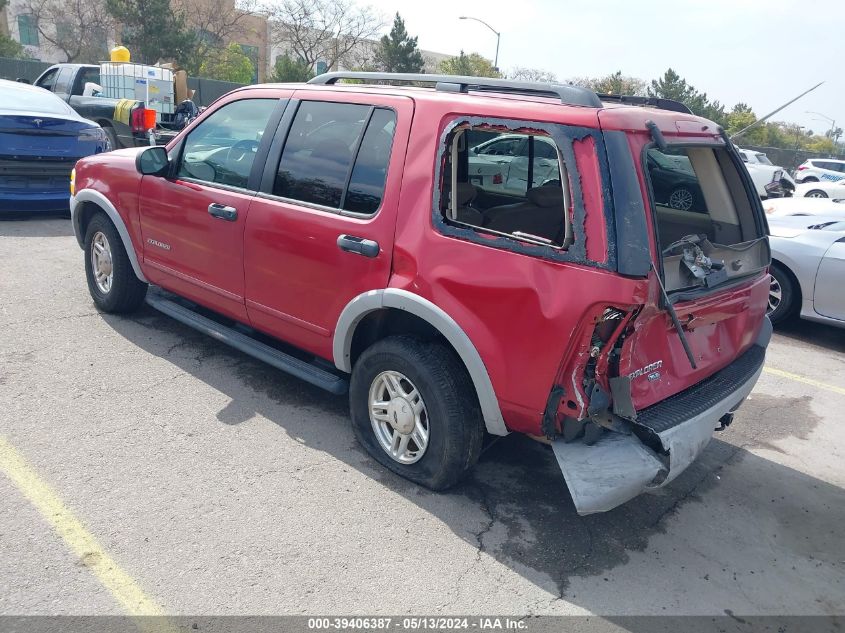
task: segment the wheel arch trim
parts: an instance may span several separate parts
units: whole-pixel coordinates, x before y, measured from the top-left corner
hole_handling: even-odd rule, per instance
[[[348,373],[352,371],[351,348],[356,328],[367,314],[381,309],[390,308],[406,311],[424,320],[441,333],[455,349],[467,369],[476,391],[487,431],[495,435],[507,435],[508,433],[489,374],[478,351],[468,336],[452,317],[432,302],[414,293],[402,289],[388,288],[365,292],[352,299],[346,306],[339,317],[333,340],[333,358],[337,368]]]
[[[80,227],[81,216],[80,212],[83,204],[87,202],[96,205],[106,213],[117,230],[136,276],[142,282],[149,283],[142,271],[128,230],[123,219],[112,203],[100,192],[90,189],[82,189],[70,198],[71,219],[75,236],[80,247],[84,249],[84,236]]]

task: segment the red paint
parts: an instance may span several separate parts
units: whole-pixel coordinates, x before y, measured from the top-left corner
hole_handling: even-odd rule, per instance
[[[634,405],[644,407],[690,386],[731,362],[755,340],[765,311],[768,282],[764,275],[695,303],[676,305],[700,367],[692,371],[665,312],[659,310],[656,279],[629,279],[592,265],[556,262],[442,235],[432,224],[432,202],[436,156],[443,131],[452,122],[473,116],[547,122],[599,129],[624,130],[628,135],[644,199],[646,188],[640,162],[642,146],[650,141],[644,122],[652,118],[665,134],[722,143],[711,124],[694,116],[633,107],[617,107],[604,110],[564,106],[547,99],[500,98],[392,88],[297,86],[296,97],[386,105],[397,111],[397,126],[382,208],[373,218],[354,218],[298,204],[173,180],[137,175],[133,150],[86,158],[77,165],[77,188],[93,188],[109,198],[127,223],[144,272],[151,281],[329,360],[337,317],[348,302],[362,292],[389,287],[405,289],[435,303],[458,323],[478,350],[490,376],[508,428],[540,435],[540,421],[551,389],[556,382],[567,390],[563,405],[570,416],[583,417],[588,397],[581,384],[596,320],[609,305],[639,316],[631,322],[635,332],[624,343],[620,372],[626,373],[660,359],[666,379],[657,386],[646,380],[634,382]],[[602,193],[611,187],[602,180],[593,139],[575,143],[576,163],[584,197],[587,256],[595,262],[608,262]],[[340,251],[335,242],[342,232],[379,242],[380,254],[372,259]],[[222,98],[204,116],[237,96],[287,97],[293,89],[255,88]],[[238,208],[237,222],[220,221],[206,213],[211,201]],[[600,357],[597,370],[598,381],[606,386],[608,362]],[[147,238],[172,245],[170,252],[146,243]],[[172,151],[185,132],[168,146]]]

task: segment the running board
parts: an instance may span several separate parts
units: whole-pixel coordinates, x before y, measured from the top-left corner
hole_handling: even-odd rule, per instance
[[[301,360],[254,339],[234,329],[221,324],[162,296],[151,288],[146,297],[146,301],[150,306],[182,323],[242,352],[318,387],[337,395],[345,394],[348,389],[348,381],[344,378]]]

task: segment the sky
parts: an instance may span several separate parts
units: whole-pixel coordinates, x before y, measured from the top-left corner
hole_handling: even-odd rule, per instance
[[[462,15],[480,18],[500,32],[499,67],[505,72],[514,67],[532,67],[554,72],[559,80],[581,76],[601,76],[620,70],[623,74],[652,80],[671,67],[696,88],[729,107],[740,101],[750,104],[759,118],[822,80],[824,84],[771,119],[795,122],[823,134],[832,123],[811,110],[837,121],[837,126],[845,128],[845,0],[609,0],[586,2],[571,0],[417,0],[413,1],[359,0],[359,4],[368,4],[390,23],[396,10],[401,14],[411,35],[419,37],[419,48],[449,54],[477,52],[493,60],[497,36],[478,22],[457,19]]]

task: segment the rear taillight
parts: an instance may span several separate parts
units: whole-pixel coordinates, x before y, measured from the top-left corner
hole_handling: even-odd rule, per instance
[[[798,165],[797,171],[801,171],[807,169],[807,167],[803,165],[799,166]]]
[[[138,107],[132,111],[130,117],[130,125],[132,133],[145,133],[149,130],[155,128],[156,122],[156,110]]]

